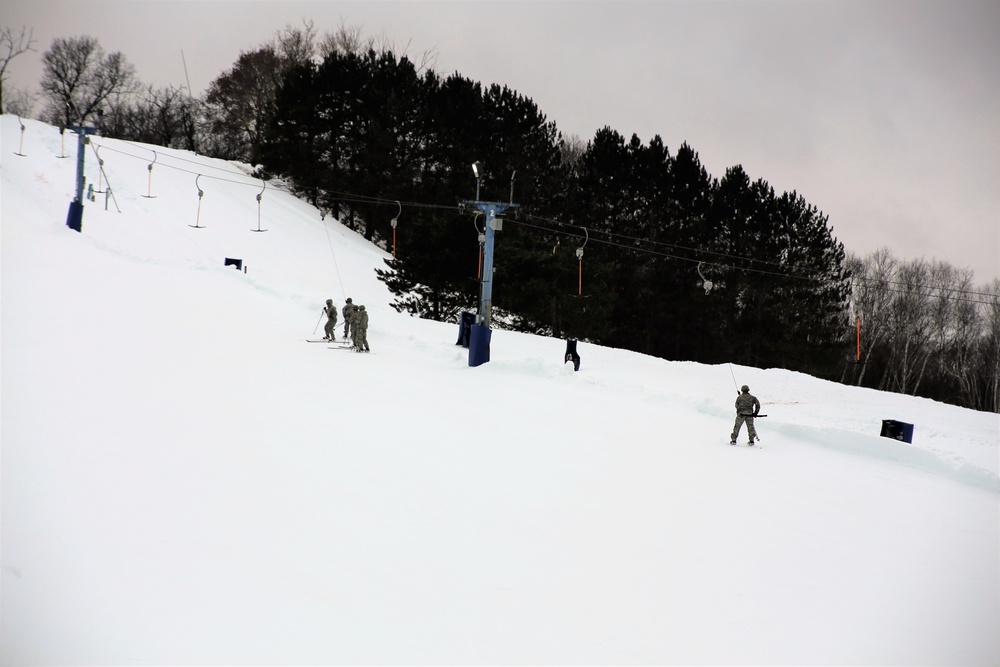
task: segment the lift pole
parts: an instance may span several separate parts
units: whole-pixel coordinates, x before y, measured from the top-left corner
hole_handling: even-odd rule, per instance
[[[84,170],[86,146],[89,142],[88,135],[98,132],[96,127],[77,126],[69,128],[78,134],[77,151],[76,180],[76,197],[70,204],[67,219],[67,226],[78,232],[82,232],[83,203],[85,179]]]
[[[479,308],[476,321],[470,333],[470,351],[469,366],[476,366],[489,361],[489,349],[493,280],[493,262],[495,242],[495,232],[502,230],[502,219],[496,216],[520,205],[511,203],[475,201],[463,201],[465,208],[475,208],[485,214],[485,240],[483,252],[483,267],[480,288]]]

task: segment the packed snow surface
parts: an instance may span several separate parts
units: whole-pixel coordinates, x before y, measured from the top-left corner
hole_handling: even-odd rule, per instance
[[[86,204],[80,234],[65,225],[75,186],[77,135],[44,124],[2,117],[2,552],[0,662],[7,664],[771,664],[1000,665],[1000,417],[917,398],[843,386],[785,370],[672,362],[580,342],[581,369],[563,363],[564,341],[495,329],[489,363],[471,368],[456,323],[429,322],[397,313],[374,271],[388,254],[273,184],[253,179],[250,168],[179,151],[94,137],[86,152],[86,182],[98,192]],[[370,312],[369,355],[304,342],[322,336],[321,308],[328,297],[341,308],[348,296]],[[764,405],[760,447],[729,446],[736,382],[748,384]],[[886,418],[914,424],[913,444],[878,436]],[[497,233],[495,293],[517,277],[504,273],[503,236]],[[397,253],[406,257],[406,209],[399,218]],[[476,264],[477,242],[470,224],[468,240],[471,274]]]

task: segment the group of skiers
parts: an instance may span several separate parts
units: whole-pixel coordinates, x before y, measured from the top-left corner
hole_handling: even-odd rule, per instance
[[[352,298],[347,298],[342,313],[344,320],[344,329],[343,336],[345,341],[351,340],[353,350],[360,352],[370,352],[367,336],[369,317],[364,305],[355,305]],[[332,299],[327,299],[323,312],[327,317],[324,340],[335,341],[335,333],[338,320],[338,313]]]

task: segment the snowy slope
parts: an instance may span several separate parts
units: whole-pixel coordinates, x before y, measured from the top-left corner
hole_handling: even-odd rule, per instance
[[[80,235],[64,226],[76,169],[74,136],[33,121],[2,117],[0,227],[0,410],[0,663],[5,664],[887,664],[996,665],[1000,659],[1000,417],[920,399],[842,386],[788,371],[671,362],[581,343],[581,371],[562,364],[563,341],[494,330],[490,363],[471,369],[456,326],[396,314],[373,270],[387,255],[301,201],[246,175],[247,169],[184,152],[94,138],[115,198],[87,203]],[[327,297],[341,306],[348,295],[371,311],[370,356],[310,343]],[[760,398],[769,417],[758,422],[763,448],[729,447],[735,394],[732,372]],[[883,418],[916,424],[913,445],[878,437]],[[87,154],[87,182],[98,184],[94,149]],[[223,265],[226,257],[243,259],[245,273]],[[400,218],[400,252],[405,254],[406,212]],[[497,266],[502,271],[503,233],[497,240]]]

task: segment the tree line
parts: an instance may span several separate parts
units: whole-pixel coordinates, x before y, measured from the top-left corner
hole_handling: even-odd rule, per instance
[[[658,135],[648,142],[603,127],[588,141],[562,134],[530,99],[500,84],[484,86],[457,73],[442,76],[433,69],[433,53],[414,59],[344,26],[320,39],[309,21],[301,28],[286,27],[269,43],[245,53],[197,99],[182,87],[144,88],[122,54],[106,54],[92,37],[57,39],[43,57],[43,118],[58,125],[100,124],[105,136],[171,146],[256,165],[262,177],[281,176],[296,193],[395,255],[378,274],[393,292],[395,309],[439,321],[457,321],[459,312],[478,308],[482,221],[461,204],[470,199],[518,203],[504,215],[495,255],[494,314],[499,326],[627,349],[667,359],[787,368],[846,383],[921,396],[1000,413],[1000,284],[975,289],[971,275],[941,263],[896,261],[886,249],[865,258],[847,255],[820,211],[795,192],[777,193],[764,179],[753,179],[738,165],[713,178],[687,143],[671,152]],[[0,62],[0,100],[5,67],[19,51]],[[9,45],[24,48],[24,30],[18,43],[7,30]]]
[[[975,287],[971,271],[958,269],[946,263],[922,260],[902,261],[894,257],[889,249],[883,248],[865,257],[849,256],[848,265],[852,277],[855,318],[860,332],[854,366],[845,369],[840,381],[887,391],[923,396],[984,411],[1000,412],[1000,279],[985,287]]]

